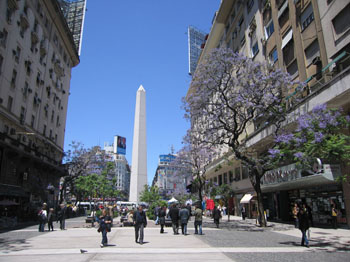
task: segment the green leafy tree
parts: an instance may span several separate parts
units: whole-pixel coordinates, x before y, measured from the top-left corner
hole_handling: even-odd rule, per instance
[[[140,194],[140,199],[142,202],[146,202],[149,206],[147,211],[147,215],[149,219],[153,219],[155,218],[155,214],[154,214],[156,206],[160,206],[163,204],[164,206],[164,201],[162,200],[157,186],[152,186],[146,185],[145,184],[144,189]]]
[[[223,184],[219,186],[215,186],[211,187],[211,191],[210,194],[212,198],[218,197],[219,198],[223,201],[227,209],[229,205],[229,199],[233,196],[234,192],[232,188],[227,184]],[[227,212],[228,216],[228,222],[230,219],[230,212]]]
[[[75,185],[76,191],[79,194],[85,197],[88,197],[91,206],[92,198],[96,196],[99,189],[99,176],[96,174],[90,174],[88,175],[78,177],[75,181]]]

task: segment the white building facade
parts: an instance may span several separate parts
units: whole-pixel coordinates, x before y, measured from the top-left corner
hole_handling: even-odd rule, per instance
[[[40,0],[9,0],[0,2],[0,161],[1,167],[0,183],[1,191],[0,198],[10,198],[17,202],[23,207],[46,201],[53,206],[57,201],[59,186],[59,179],[65,172],[62,166],[63,149],[71,74],[72,68],[79,64],[79,55],[69,28],[60,8],[59,3],[55,0],[44,1]]]

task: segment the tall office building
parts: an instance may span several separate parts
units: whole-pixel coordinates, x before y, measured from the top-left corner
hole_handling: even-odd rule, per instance
[[[130,168],[128,162],[125,157],[125,153],[126,145],[121,141],[125,141],[125,137],[115,136],[113,144],[105,143],[104,148],[106,155],[111,156],[109,161],[113,161],[115,164],[115,170],[110,179],[115,178],[117,183],[114,185],[116,189],[122,191],[128,200],[130,185]]]
[[[159,190],[160,195],[164,198],[171,196],[180,195],[186,193],[186,188],[192,179],[190,171],[186,172],[187,168],[176,166],[170,163],[176,159],[176,155],[170,154],[166,155],[160,155],[158,164],[157,169],[151,186],[157,186]]]
[[[81,52],[82,39],[83,35],[83,28],[85,16],[86,8],[86,1],[88,0],[58,0],[61,6],[61,9],[66,20],[69,28],[73,36],[74,42],[78,51],[79,56]]]
[[[62,163],[65,129],[72,68],[79,64],[79,56],[72,35],[57,0],[8,0],[0,2],[0,198],[10,199],[26,210],[36,204],[38,205],[43,202],[53,205],[57,203],[59,188],[59,180],[65,173]]]
[[[206,34],[198,29],[192,26],[188,26],[188,45],[189,65],[189,74],[192,75],[195,71],[197,64],[199,58],[203,47],[205,42]]]

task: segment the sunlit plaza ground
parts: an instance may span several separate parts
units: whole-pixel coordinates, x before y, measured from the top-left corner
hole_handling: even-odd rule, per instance
[[[58,224],[54,224],[56,231],[39,233],[36,225],[16,230],[0,233],[0,261],[41,261],[43,258],[48,261],[160,261],[295,261],[348,261],[350,257],[350,237],[349,230],[345,229],[311,228],[311,235],[310,248],[300,246],[301,232],[289,224],[269,223],[267,228],[263,229],[255,225],[255,220],[249,219],[242,221],[240,217],[232,217],[228,223],[226,215],[217,230],[210,218],[204,218],[203,235],[194,235],[193,218],[189,223],[188,235],[173,235],[171,227],[166,227],[165,234],[160,234],[159,227],[149,220],[145,233],[144,245],[136,244],[134,238],[134,229],[130,227],[120,227],[117,217],[115,218],[112,232],[108,234],[108,246],[100,249],[101,236],[96,229],[85,223],[85,217],[72,218],[67,220],[67,230],[60,231]]]

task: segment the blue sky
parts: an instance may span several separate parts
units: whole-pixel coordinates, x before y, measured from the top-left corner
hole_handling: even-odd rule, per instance
[[[135,104],[137,90],[142,83],[146,91],[147,131],[147,167],[149,185],[154,176],[158,162],[159,155],[169,153],[172,144],[177,152],[181,147],[182,138],[190,125],[183,117],[184,113],[181,107],[181,98],[186,94],[191,79],[188,73],[188,55],[187,26],[192,25],[205,32],[209,32],[215,11],[219,8],[220,0],[179,0],[175,1],[165,0],[88,0],[85,21],[80,64],[72,70],[72,75],[65,138],[65,151],[69,148],[69,144],[73,141],[80,141],[87,147],[98,145],[103,146],[104,142],[112,143],[114,135],[126,136],[127,148],[126,158],[131,166],[131,160]]]

